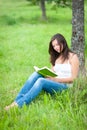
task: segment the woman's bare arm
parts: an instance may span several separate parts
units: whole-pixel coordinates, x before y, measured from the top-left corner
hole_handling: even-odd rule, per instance
[[[75,55],[74,54],[70,60],[71,68],[71,73],[72,73],[71,77],[67,78],[60,78],[50,77],[46,77],[49,79],[57,82],[66,83],[71,83],[77,78],[79,69],[79,60],[76,54]]]

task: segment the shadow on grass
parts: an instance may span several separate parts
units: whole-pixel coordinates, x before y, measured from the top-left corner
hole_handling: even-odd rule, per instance
[[[68,18],[65,19],[64,17],[61,19],[57,17],[56,17],[52,16],[54,17],[48,16],[47,20],[43,20],[43,19],[39,17],[41,16],[36,16],[32,17],[34,16],[30,17],[26,17],[28,18],[22,16],[18,17],[11,16],[7,15],[3,15],[0,17],[0,21],[1,25],[12,25],[10,26],[17,24],[22,24],[20,23],[25,24],[25,23],[28,24],[71,24],[71,20]]]

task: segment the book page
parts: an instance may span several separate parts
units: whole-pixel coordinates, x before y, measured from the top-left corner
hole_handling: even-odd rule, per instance
[[[35,71],[38,71],[40,69],[36,66],[34,66]]]

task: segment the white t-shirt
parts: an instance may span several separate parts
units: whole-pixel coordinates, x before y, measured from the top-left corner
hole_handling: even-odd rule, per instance
[[[71,64],[70,63],[58,64],[56,63],[54,67],[54,70],[58,76],[58,78],[66,78],[71,77]]]
[[[54,67],[54,70],[58,76],[58,78],[66,78],[71,77],[71,65],[68,61],[68,63],[62,64],[58,64],[56,63]],[[67,82],[67,86],[70,88],[74,85],[71,83],[68,84]]]

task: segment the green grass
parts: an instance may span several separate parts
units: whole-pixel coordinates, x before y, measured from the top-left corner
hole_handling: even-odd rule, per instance
[[[87,83],[86,79],[87,77],[79,79],[74,83],[74,87],[68,90],[61,93],[56,94],[52,97],[43,92],[27,107],[25,106],[21,109],[13,109],[8,112],[4,111],[4,107],[12,102],[16,96],[19,91],[21,87],[27,79],[30,74],[34,71],[33,66],[36,65],[42,67],[46,65],[50,67],[48,49],[49,42],[50,38],[53,34],[58,32],[63,34],[66,38],[70,47],[71,41],[72,26],[71,23],[72,11],[69,7],[63,8],[59,7],[56,11],[51,9],[50,5],[46,5],[47,11],[48,21],[41,21],[41,14],[40,10],[38,6],[30,6],[28,2],[24,0],[14,0],[16,1],[8,0],[1,0],[0,3],[0,129],[3,130],[60,130],[87,130],[87,114],[86,110],[87,106],[87,98],[86,100],[87,92]],[[87,33],[87,13],[85,15],[85,36]],[[85,4],[85,12],[87,12],[87,8],[87,4]],[[87,44],[87,36],[85,39]],[[86,54],[87,48],[85,52]],[[87,62],[86,65],[87,67]]]

